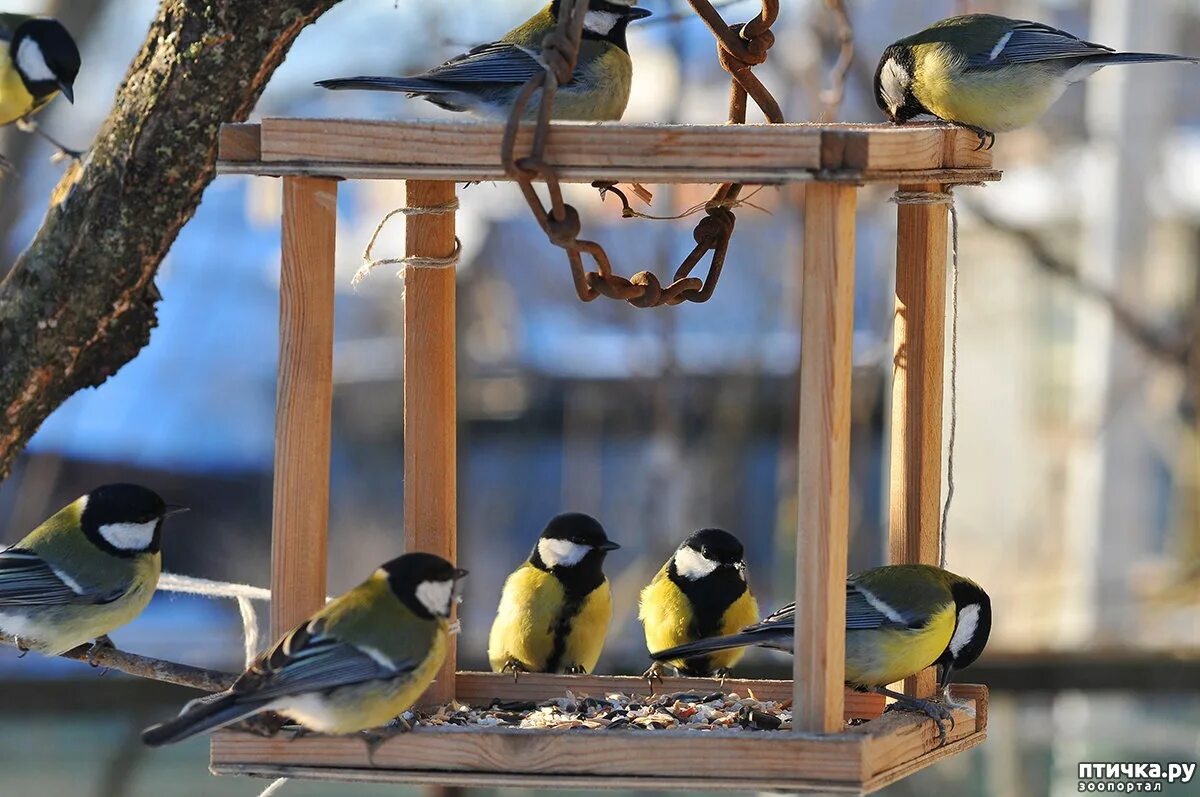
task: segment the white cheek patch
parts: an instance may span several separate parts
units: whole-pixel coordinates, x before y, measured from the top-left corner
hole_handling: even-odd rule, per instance
[[[579,563],[593,549],[588,546],[566,540],[556,539],[540,539],[538,543],[538,553],[544,564],[549,567],[570,567]]]
[[[688,546],[681,546],[675,553],[675,565],[677,573],[684,578],[693,581],[700,579],[710,574],[718,567],[718,563],[705,557],[699,552]]]
[[[584,23],[585,30],[602,36],[608,34],[615,27],[619,20],[618,16],[614,13],[598,11],[588,11],[585,16]]]
[[[102,525],[98,528],[100,535],[113,547],[120,550],[145,550],[151,545],[158,520],[145,523],[118,523]]]
[[[437,616],[449,616],[454,587],[454,581],[448,581],[424,581],[419,584],[414,592],[418,600],[430,614]]]
[[[893,113],[904,105],[906,93],[912,79],[907,70],[894,59],[889,59],[885,64],[881,72],[880,81],[881,89],[885,100],[889,108]]]
[[[972,604],[965,607],[959,611],[957,626],[948,647],[952,655],[957,657],[959,653],[972,639],[978,626],[980,614],[980,605]]]
[[[57,78],[46,62],[45,58],[39,46],[33,39],[24,38],[18,48],[15,60],[18,69],[30,82],[57,82]]]
[[[991,51],[989,57],[989,61],[995,61],[1004,49],[1013,36],[1013,31],[1009,31],[1002,36]]]

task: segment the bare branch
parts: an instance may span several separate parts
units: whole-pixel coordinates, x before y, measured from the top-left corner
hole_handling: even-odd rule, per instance
[[[237,677],[233,674],[147,657],[122,651],[111,647],[98,646],[93,653],[91,645],[85,644],[60,654],[62,658],[91,663],[98,667],[104,667],[142,678],[189,687],[209,692],[218,692],[227,689]],[[16,647],[15,639],[0,633],[0,643]]]
[[[1044,271],[1063,280],[1084,297],[1103,305],[1108,309],[1117,325],[1132,341],[1157,360],[1173,368],[1187,368],[1192,354],[1192,341],[1190,335],[1178,333],[1172,335],[1153,326],[1137,312],[1106,287],[1098,283],[1082,273],[1075,264],[1058,256],[1036,232],[1018,227],[1001,219],[977,203],[970,206],[973,213],[990,228],[1005,235],[1023,246],[1034,262]]]
[[[835,16],[837,28],[837,39],[840,44],[840,51],[838,59],[830,73],[830,86],[821,93],[821,101],[824,107],[822,114],[822,121],[834,121],[838,116],[844,99],[846,79],[855,59],[855,43],[854,30],[845,5],[845,0],[826,0],[826,5]]]

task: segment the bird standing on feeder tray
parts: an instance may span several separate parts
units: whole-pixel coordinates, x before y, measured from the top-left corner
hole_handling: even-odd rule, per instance
[[[0,552],[0,632],[14,638],[20,649],[56,655],[86,643],[111,644],[105,635],[137,617],[148,604],[156,588],[161,569],[160,541],[164,518],[172,512],[159,495],[145,487],[129,484],[113,484],[99,487],[60,510],[15,545]]]
[[[15,123],[21,128],[42,136],[65,154],[76,155],[42,132],[28,118],[47,104],[60,93],[73,103],[73,86],[81,64],[80,54],[69,32],[55,19],[0,12],[0,127]],[[11,165],[0,156],[0,168],[6,169]]]
[[[457,597],[457,583],[466,573],[435,554],[411,553],[383,564],[369,579],[328,604],[258,657],[227,691],[188,702],[178,717],[145,730],[141,739],[151,747],[172,743],[240,721],[261,712],[274,712],[298,722],[307,729],[328,734],[349,734],[384,726],[409,709],[432,682],[446,655],[449,632],[448,620]]]
[[[886,685],[908,678],[933,665],[941,666],[941,689],[948,687],[952,671],[967,668],[982,653],[991,629],[991,606],[989,597],[975,582],[931,565],[889,565],[848,576],[846,584],[846,627],[845,682],[853,688],[880,693],[895,699],[900,707],[923,712],[936,721],[944,743],[946,719],[952,719],[952,711],[942,703],[907,696],[887,689]],[[760,622],[728,636],[697,641],[650,654],[657,660],[664,661],[716,653],[737,647],[752,645],[794,652],[795,604],[789,604]]]
[[[995,132],[1006,132],[1035,122],[1072,83],[1085,79],[1102,67],[1113,64],[1180,61],[1200,63],[1196,58],[1158,53],[1121,53],[1042,24],[987,14],[974,14],[946,19],[889,46],[882,55],[875,74],[874,91],[878,105],[891,121],[900,124],[925,113],[970,129],[980,137],[980,148],[994,144]]]
[[[710,528],[695,532],[682,543],[640,595],[639,618],[643,622],[648,650],[656,651],[714,636],[731,634],[758,620],[758,606],[747,582],[743,545],[735,536],[721,529]],[[724,678],[744,654],[744,648],[737,647],[709,654],[654,663],[644,674],[647,679],[660,678],[663,665],[675,668],[680,675],[703,677],[714,675]]]
[[[488,657],[494,672],[539,672],[581,674],[593,672],[604,645],[612,613],[611,590],[602,568],[607,553],[620,547],[609,539],[600,523],[586,514],[570,513],[556,516],[546,526],[527,561],[507,578],[489,640]]]
[[[319,81],[316,85],[329,89],[358,89],[403,92],[412,97],[421,97],[449,111],[466,111],[485,117],[507,116],[525,83],[544,71],[541,51],[544,39],[556,29],[561,0],[555,0],[523,24],[495,42],[474,48],[427,72],[404,78],[363,76]],[[650,16],[651,12],[617,0],[589,0],[577,64],[570,82],[557,88],[552,117],[561,120],[586,121],[615,121],[621,118],[629,100],[632,78],[632,65],[625,36],[630,22]],[[532,117],[536,112],[540,90],[528,105],[527,115]]]

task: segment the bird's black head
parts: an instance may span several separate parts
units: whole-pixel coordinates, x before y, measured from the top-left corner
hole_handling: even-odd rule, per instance
[[[580,513],[565,513],[552,518],[543,531],[528,561],[536,567],[552,572],[570,586],[569,582],[578,581],[579,588],[590,590],[603,580],[602,565],[608,551],[619,549],[617,544],[609,540],[602,525],[595,519],[588,515]]]
[[[120,556],[133,556],[144,553],[153,553],[160,550],[162,522],[168,511],[168,507],[157,493],[139,485],[119,483],[98,487],[79,500],[81,507],[80,524],[84,533],[95,545],[112,554]]]
[[[745,566],[743,546],[736,537],[723,529],[715,528],[707,528],[695,532],[684,541],[676,551],[673,558],[673,569],[679,577],[693,581],[706,577],[719,569],[734,570],[744,579]]]
[[[80,53],[70,33],[55,19],[37,17],[23,22],[15,31],[9,49],[9,55],[19,76],[30,94],[39,99],[47,97],[60,90],[70,102],[74,101],[73,86],[81,65]]]
[[[458,595],[457,582],[467,575],[467,571],[460,569],[441,557],[430,553],[414,552],[386,562],[379,569],[388,582],[388,586],[396,597],[418,616],[428,620],[437,617],[449,618]]]
[[[608,41],[624,50],[628,50],[626,33],[630,22],[651,16],[653,12],[622,2],[615,2],[611,0],[589,0],[587,13],[584,22],[583,38]],[[553,0],[549,11],[557,19],[562,0]]]
[[[984,650],[990,634],[992,615],[990,598],[976,583],[964,578],[958,578],[949,585],[955,602],[956,618],[955,629],[948,647],[938,662],[942,667],[942,685],[949,683],[951,671],[964,669],[976,661]]]
[[[874,92],[877,104],[893,124],[902,124],[917,116],[928,112],[915,95],[913,88],[916,68],[913,48],[906,45],[892,45],[885,50],[879,62],[874,78]]]

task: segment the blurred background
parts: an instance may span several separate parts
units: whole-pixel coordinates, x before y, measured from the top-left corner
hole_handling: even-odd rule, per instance
[[[1186,65],[1113,68],[1068,92],[1038,127],[1000,136],[994,152],[1002,183],[958,190],[962,227],[957,479],[949,530],[949,569],[978,579],[993,597],[996,622],[986,657],[964,677],[992,686],[989,742],[885,790],[889,797],[947,792],[976,797],[1076,794],[1076,762],[1200,760],[1200,352],[1196,351],[1200,305],[1200,83]],[[471,571],[459,640],[462,666],[484,668],[486,635],[502,583],[552,514],[569,509],[596,514],[623,548],[608,560],[618,607],[599,672],[640,673],[647,665],[635,594],[688,532],[721,525],[746,542],[752,584],[764,609],[784,603],[793,592],[802,187],[762,189],[742,211],[723,279],[710,303],[649,311],[602,299],[585,306],[575,298],[564,256],[546,241],[513,186],[481,184],[460,191],[460,562]],[[75,395],[45,424],[0,492],[0,543],[13,543],[53,511],[98,483],[140,481],[193,511],[169,523],[165,567],[174,572],[261,585],[268,584],[277,323],[279,183],[273,179],[219,177],[159,273],[160,322],[146,351],[100,388]],[[341,592],[400,549],[402,520],[402,284],[386,266],[352,289],[365,243],[384,213],[403,204],[403,184],[354,182],[340,189],[330,591]],[[263,783],[210,777],[204,740],[149,754],[135,732],[188,697],[180,690],[0,648],[0,793],[110,797],[257,794]],[[1046,22],[1119,48],[1200,53],[1200,2],[1189,0],[846,1],[858,54],[838,98],[829,72],[840,51],[839,22],[821,0],[787,0],[769,63],[759,70],[791,120],[879,121],[869,82],[884,45],[953,12],[988,11]],[[261,101],[255,116],[445,118],[436,107],[394,95],[320,92],[310,84],[321,77],[415,72],[508,29],[540,6],[539,0],[465,4],[449,0],[344,0],[303,34]],[[886,186],[860,192],[852,470],[851,569],[881,564],[886,554],[887,441],[896,214]],[[709,33],[680,0],[641,0],[656,16],[630,34],[637,75],[627,121],[723,122],[728,88]],[[40,118],[48,132],[82,148],[100,124],[157,7],[155,0],[7,0],[4,10],[55,14],[77,35],[85,57],[74,106],[55,102]],[[235,605],[160,594],[141,618],[113,636],[127,650],[211,667],[240,668],[242,631]],[[623,272],[671,272],[691,247],[692,221],[621,220],[618,205],[581,188],[568,195]],[[0,130],[0,148],[22,175],[0,184],[0,276],[35,233],[60,169],[41,140]],[[709,186],[656,187],[652,213],[671,216],[705,199]],[[404,794],[403,788],[291,783],[285,795]],[[789,677],[790,659],[760,652],[748,657],[744,673]],[[379,240],[377,257],[400,253],[404,226],[398,219]],[[727,19],[747,20],[756,0],[725,6]]]

